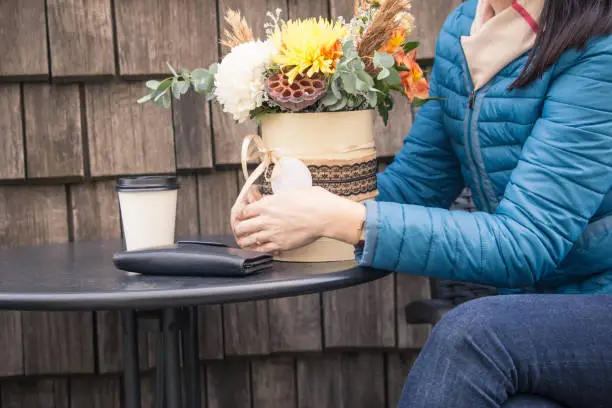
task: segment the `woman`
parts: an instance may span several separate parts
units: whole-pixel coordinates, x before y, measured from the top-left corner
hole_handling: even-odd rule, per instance
[[[612,53],[612,0],[469,0],[448,18],[439,36],[431,83],[432,94],[444,100],[428,102],[420,111],[404,146],[379,180],[379,198],[363,206],[334,196],[318,188],[261,198],[253,193],[248,203],[236,203],[231,221],[240,245],[260,251],[286,250],[325,236],[356,244],[359,264],[399,272],[494,285],[504,293],[518,292],[522,295],[499,296],[466,303],[448,314],[436,327],[408,377],[400,403],[400,407],[612,407],[612,299],[604,294],[612,294]],[[446,210],[464,186],[471,187],[479,213],[465,213]]]

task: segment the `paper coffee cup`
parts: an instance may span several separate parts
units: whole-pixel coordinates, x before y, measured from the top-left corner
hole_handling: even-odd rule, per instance
[[[118,178],[116,185],[119,201],[121,220],[125,249],[129,251],[172,245],[175,241],[176,210],[179,185],[175,176],[143,176],[143,177]]]

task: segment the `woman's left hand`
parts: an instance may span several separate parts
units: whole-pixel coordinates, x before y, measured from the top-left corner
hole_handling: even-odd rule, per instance
[[[320,187],[313,187],[305,189],[297,190],[268,196],[248,205],[236,216],[236,220],[232,226],[239,246],[260,252],[273,252],[284,251],[308,244],[323,236],[337,239],[354,244],[359,240],[361,226],[365,217],[365,207],[360,204],[335,195]]]

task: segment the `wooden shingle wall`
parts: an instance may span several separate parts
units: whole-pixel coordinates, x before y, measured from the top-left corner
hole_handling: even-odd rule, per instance
[[[192,69],[210,64],[226,52],[216,41],[225,21],[217,14],[229,7],[242,9],[260,37],[265,11],[281,7],[292,17],[349,15],[353,0],[62,0],[2,0],[0,8],[0,248],[6,247],[120,237],[114,180],[118,175],[179,172],[181,183],[177,226],[179,235],[228,233],[228,214],[243,179],[238,169],[240,138],[256,130],[253,124],[237,126],[216,104],[212,106],[193,94],[173,103],[171,111],[134,102],[145,93],[144,78],[169,74],[166,62]],[[430,328],[404,324],[403,306],[410,301],[430,295],[427,279],[405,276],[390,276],[373,283],[328,293],[238,304],[200,307],[200,318],[203,398],[208,408],[275,407],[393,407],[416,351],[424,343]],[[0,312],[0,408],[120,407],[121,331],[117,312]],[[418,22],[417,36],[423,43],[419,57],[432,59],[436,35],[444,19],[461,0],[413,0],[413,10]],[[410,129],[414,113],[407,103],[398,102],[387,129],[377,122],[377,144],[382,163],[390,161]],[[141,368],[147,372],[156,365],[155,337],[141,333]],[[152,406],[153,381],[149,381],[143,400]]]

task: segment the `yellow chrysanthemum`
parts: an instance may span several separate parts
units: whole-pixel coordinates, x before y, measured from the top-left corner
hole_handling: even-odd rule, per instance
[[[392,37],[388,41],[380,50],[381,51],[393,55],[397,52],[405,41],[406,38],[405,31],[406,30],[400,29],[394,31]]]
[[[283,68],[291,68],[285,73],[291,83],[300,72],[309,76],[319,72],[328,75],[334,74],[336,62],[342,55],[342,47],[339,40],[348,34],[342,23],[334,22],[321,18],[317,20],[313,18],[304,20],[291,20],[287,22],[282,22],[281,26],[276,28],[272,38],[279,52],[273,60]]]

